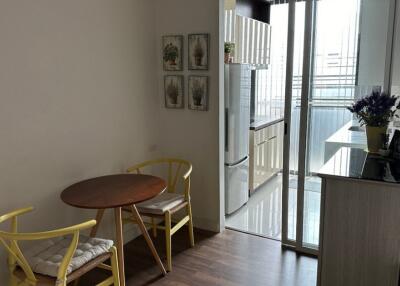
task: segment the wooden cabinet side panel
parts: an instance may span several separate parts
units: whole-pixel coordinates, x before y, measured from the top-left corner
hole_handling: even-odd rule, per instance
[[[324,239],[325,213],[326,189],[326,178],[322,178],[321,185],[321,191],[320,212],[320,219],[319,248],[318,262],[317,279],[317,286],[321,286],[322,285],[321,280],[323,264],[322,254],[324,251]]]
[[[347,285],[356,286],[397,286],[399,273],[400,241],[400,188],[395,185],[391,186],[385,185],[371,184],[367,182],[335,179],[326,179],[323,231],[323,237],[321,253],[320,285],[325,286]]]

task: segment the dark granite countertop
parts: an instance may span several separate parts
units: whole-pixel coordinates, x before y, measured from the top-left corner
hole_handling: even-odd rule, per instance
[[[353,179],[358,179],[390,183],[400,183],[400,160],[385,157],[375,154],[371,154],[361,149],[345,147],[341,147],[332,158],[328,160],[318,173],[318,176],[323,177],[339,177]]]
[[[284,120],[284,117],[270,116],[268,117],[258,117],[253,121],[255,122],[251,122],[250,126],[250,130],[259,130],[267,127],[277,123]]]

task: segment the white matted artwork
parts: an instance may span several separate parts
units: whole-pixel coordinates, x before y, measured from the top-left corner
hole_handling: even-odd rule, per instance
[[[164,87],[165,107],[168,108],[173,108],[177,109],[184,108],[184,77],[181,75],[166,75],[164,78]]]
[[[163,64],[164,71],[183,71],[183,35],[171,35],[169,36],[163,36],[162,41]]]
[[[209,87],[208,76],[188,76],[188,108],[193,110],[204,111],[208,111],[208,95]]]
[[[188,34],[188,70],[209,70],[209,34]]]

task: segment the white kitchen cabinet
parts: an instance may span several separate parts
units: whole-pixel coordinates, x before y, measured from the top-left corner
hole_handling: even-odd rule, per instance
[[[250,193],[254,192],[256,188],[264,183],[269,179],[282,170],[283,166],[283,136],[284,128],[283,121],[279,122],[258,130],[251,130],[250,135],[250,185]]]
[[[237,14],[236,9],[225,10],[225,42],[235,43],[233,63],[250,64],[261,66],[268,66],[270,63],[271,37],[271,27],[269,24],[246,17]]]

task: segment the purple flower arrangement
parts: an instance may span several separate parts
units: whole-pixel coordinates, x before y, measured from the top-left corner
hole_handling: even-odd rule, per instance
[[[376,90],[369,95],[356,101],[356,102],[347,108],[350,112],[354,113],[359,121],[361,126],[365,125],[373,127],[386,127],[391,120],[392,120],[394,116],[399,117],[395,114],[400,108],[400,102],[396,104],[398,97],[389,95],[385,92],[381,93]]]

